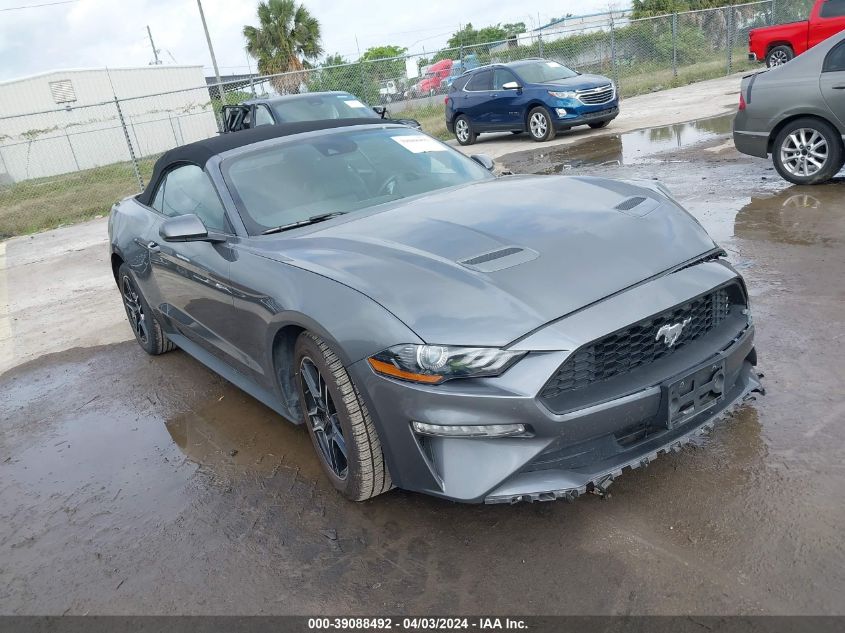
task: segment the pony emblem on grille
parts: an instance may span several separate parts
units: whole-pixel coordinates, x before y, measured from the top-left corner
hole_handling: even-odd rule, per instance
[[[679,323],[671,324],[673,325],[666,324],[660,327],[657,332],[655,339],[658,342],[662,337],[668,347],[672,347],[679,339],[685,326],[690,323],[691,318],[687,318]]]

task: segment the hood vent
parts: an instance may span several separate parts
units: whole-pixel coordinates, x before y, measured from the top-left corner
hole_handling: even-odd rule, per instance
[[[514,246],[510,246],[495,250],[462,260],[458,261],[458,263],[468,268],[482,272],[492,272],[510,267],[524,262],[533,260],[539,256],[537,252],[532,250]]]
[[[629,211],[640,204],[646,200],[646,198],[641,196],[635,196],[624,200],[615,206],[616,209],[622,211]]]
[[[623,200],[617,204],[614,208],[624,214],[635,217],[644,217],[650,213],[661,205],[661,201],[645,196],[633,196]]]
[[[509,247],[503,249],[490,252],[468,259],[462,261],[459,263],[470,266],[475,266],[489,262],[500,258],[509,256],[520,252],[524,249],[517,247]]]

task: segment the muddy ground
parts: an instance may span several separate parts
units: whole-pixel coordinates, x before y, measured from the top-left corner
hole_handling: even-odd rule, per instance
[[[157,358],[147,357],[133,341],[40,356],[0,376],[0,612],[61,614],[208,613],[425,613],[620,614],[845,613],[845,503],[845,361],[842,353],[845,336],[845,182],[806,188],[786,186],[765,161],[739,156],[728,141],[727,118],[597,139],[581,144],[506,156],[502,163],[515,171],[661,179],[722,244],[750,283],[760,359],[769,394],[740,410],[700,444],[621,477],[608,500],[587,496],[575,502],[512,506],[465,506],[396,490],[363,505],[342,501],[322,476],[304,429],[292,426],[179,351]]]

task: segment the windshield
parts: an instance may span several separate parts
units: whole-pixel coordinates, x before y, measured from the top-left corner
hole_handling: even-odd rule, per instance
[[[380,118],[372,109],[350,94],[325,94],[303,95],[273,103],[273,108],[280,122],[297,122],[332,119],[367,118]]]
[[[425,134],[404,127],[371,129],[352,128],[339,132],[335,130],[309,138],[291,140],[231,158],[223,163],[223,174],[249,233],[255,235],[272,228],[306,220],[320,214],[362,210],[379,204],[444,188],[493,178],[492,174],[471,159]]]
[[[578,73],[567,67],[553,61],[537,62],[520,65],[514,68],[523,80],[527,83],[548,83],[565,79],[577,76]]]

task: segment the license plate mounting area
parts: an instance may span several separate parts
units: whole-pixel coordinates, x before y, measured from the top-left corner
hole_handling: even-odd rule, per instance
[[[668,429],[674,429],[698,414],[714,406],[724,398],[725,382],[725,363],[723,359],[701,366],[684,377],[676,380],[665,387],[665,392],[668,409],[666,418]]]

